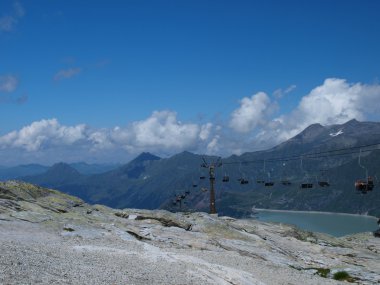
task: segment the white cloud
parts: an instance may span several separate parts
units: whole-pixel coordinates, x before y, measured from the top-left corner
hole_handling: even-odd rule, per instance
[[[288,120],[291,120],[295,128],[299,130],[304,128],[313,123],[319,123],[323,125],[334,124],[340,124],[354,118],[360,120],[364,120],[369,112],[380,112],[380,106],[377,101],[380,99],[380,84],[368,85],[359,83],[351,84],[344,79],[330,78],[325,80],[323,84],[313,89],[309,94],[302,98],[296,110],[290,116]]]
[[[280,88],[275,90],[273,93],[273,95],[276,99],[280,99],[285,95],[291,92],[295,89],[296,89],[296,85],[292,84],[294,85],[291,85],[284,90]]]
[[[191,123],[183,123],[178,120],[176,112],[166,111],[154,111],[152,115],[145,119],[140,121],[136,121],[124,127],[116,127],[109,129],[93,129],[83,124],[71,126],[66,126],[62,125],[55,119],[43,120],[34,122],[29,125],[24,127],[19,130],[13,131],[0,137],[0,150],[19,150],[34,154],[34,156],[42,155],[43,156],[55,150],[60,157],[64,157],[63,152],[70,156],[81,150],[80,157],[76,157],[76,160],[85,160],[89,161],[94,155],[98,157],[105,157],[116,156],[116,153],[123,153],[124,156],[133,155],[143,151],[150,151],[160,155],[170,155],[184,150],[203,151],[209,143],[209,139],[213,132],[211,123],[207,123],[203,125]]]
[[[306,125],[312,122],[317,122],[324,124],[342,123],[352,118],[363,119],[363,115],[360,104],[361,96],[367,96],[362,92],[363,87],[360,84],[350,85],[344,80],[331,78],[333,79],[326,79],[324,84],[312,90],[307,96],[303,97],[298,107],[297,111],[299,114],[295,114],[302,117],[303,121],[301,125]]]
[[[107,130],[97,130],[99,131],[95,131],[89,134],[88,139],[92,145],[92,150],[98,150],[109,149],[113,147],[113,145],[109,137]]]
[[[240,107],[233,111],[229,125],[232,129],[238,132],[243,133],[247,133],[251,131],[255,128],[261,125],[266,121],[266,117],[272,112],[271,107],[274,106],[271,101],[267,94],[263,92],[259,92],[251,97],[252,98],[244,97],[240,102]]]
[[[213,124],[211,123],[207,123],[203,125],[202,124],[201,129],[199,134],[199,138],[203,141],[207,140],[209,137],[212,130]]]
[[[22,5],[18,2],[14,2],[13,8],[13,12],[11,14],[0,17],[0,31],[6,32],[10,32],[15,29],[14,28],[20,19],[25,15],[25,11]]]
[[[136,146],[143,147],[160,147],[168,149],[174,148],[177,149],[183,149],[192,145],[197,141],[200,131],[200,127],[196,124],[183,124],[177,120],[175,112],[165,111],[155,111],[150,117],[145,120],[132,123],[132,129]]]
[[[23,149],[27,151],[35,151],[51,147],[62,145],[70,145],[85,138],[86,134],[85,133],[86,129],[85,125],[78,125],[71,127],[60,125],[56,119],[51,119],[49,120],[41,120],[24,127],[18,131],[14,131],[0,137],[0,148],[16,148]]]
[[[207,144],[207,153],[210,154],[218,154],[218,153],[220,149],[218,144],[220,137],[220,135],[215,135],[213,139]]]
[[[13,92],[17,88],[18,82],[17,78],[15,76],[9,75],[2,75],[4,76],[0,76],[0,92]]]
[[[57,72],[54,76],[54,80],[57,81],[64,79],[68,79],[73,77],[74,76],[79,74],[82,70],[81,68],[77,67],[75,68],[64,69]]]
[[[260,137],[266,136],[278,139],[275,141],[283,141],[297,134],[310,125],[315,123],[319,123],[323,125],[340,124],[344,123],[351,119],[365,120],[368,115],[375,114],[380,112],[380,105],[378,101],[380,98],[380,85],[376,84],[371,85],[359,83],[348,83],[345,79],[332,78],[328,78],[319,86],[315,88],[308,94],[301,99],[297,107],[290,113],[279,117],[272,120],[272,124],[266,127]]]
[[[296,85],[292,84],[294,85],[291,85],[285,89],[284,93],[287,94],[291,92],[295,89],[296,89]]]

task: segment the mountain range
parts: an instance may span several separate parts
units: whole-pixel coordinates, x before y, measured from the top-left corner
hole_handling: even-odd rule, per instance
[[[11,167],[1,166],[0,164],[0,180],[5,180],[14,179],[20,177],[38,175],[44,173],[51,167],[47,166],[38,164],[26,164],[24,165],[20,165]],[[83,162],[79,162],[75,163],[72,163],[68,165],[73,168],[82,174],[87,175],[102,173],[116,168],[122,165],[118,164],[90,164]]]
[[[294,137],[269,150],[245,153],[239,156],[235,155],[222,159],[222,166],[216,169],[216,203],[218,212],[234,216],[243,216],[251,213],[252,207],[277,209],[329,211],[380,215],[380,193],[377,179],[380,175],[380,150],[378,146],[380,142],[380,123],[351,120],[344,124],[325,126],[313,124]],[[208,210],[209,196],[209,180],[199,178],[204,176],[208,177],[208,169],[199,167],[205,158],[206,162],[217,161],[217,157],[194,154],[186,151],[167,158],[161,158],[149,153],[142,153],[129,163],[102,173],[91,174],[80,172],[71,165],[59,162],[41,173],[22,176],[19,179],[46,187],[54,188],[79,197],[90,203],[97,203],[119,208],[143,208],[150,209],[163,208],[171,210],[178,210],[179,205],[172,202],[179,195],[187,193],[182,205],[184,210]],[[354,180],[366,178],[365,167],[369,174],[375,178],[375,189],[364,195],[355,191]],[[300,189],[300,183],[314,184],[312,189]],[[274,182],[273,186],[267,187],[262,183],[256,183],[260,180]],[[317,181],[326,181],[330,187],[319,187]],[[229,176],[229,183],[222,183],[222,176]],[[282,180],[289,181],[290,185],[281,185]],[[358,162],[358,156],[361,151],[361,167]],[[240,184],[241,179],[247,180],[248,184]],[[359,146],[374,145],[370,147],[359,147]]]

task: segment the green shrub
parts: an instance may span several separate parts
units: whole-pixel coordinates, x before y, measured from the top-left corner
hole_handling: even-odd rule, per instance
[[[351,277],[347,272],[343,271],[338,271],[340,272],[336,272],[333,276],[334,279],[337,280],[343,281],[346,280],[348,281],[351,280]]]
[[[328,274],[330,273],[330,269],[326,268],[317,268],[317,274],[322,277],[327,278]]]

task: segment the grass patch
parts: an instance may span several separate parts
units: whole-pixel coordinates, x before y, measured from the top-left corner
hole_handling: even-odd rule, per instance
[[[331,270],[327,268],[316,268],[317,272],[318,275],[322,277],[327,278]]]
[[[351,277],[346,271],[338,271],[340,272],[336,272],[333,276],[333,279],[341,281],[355,282],[355,278]]]
[[[292,265],[289,265],[290,268],[298,270],[298,271],[303,270],[316,270],[317,272],[313,274],[318,275],[322,277],[327,278],[328,278],[331,271],[330,269],[326,268],[302,268],[296,267]]]

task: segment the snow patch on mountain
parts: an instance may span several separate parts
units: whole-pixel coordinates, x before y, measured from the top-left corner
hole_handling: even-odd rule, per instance
[[[340,135],[344,133],[342,129],[340,129],[340,130],[334,133],[332,133],[328,134],[332,137],[335,137]]]

